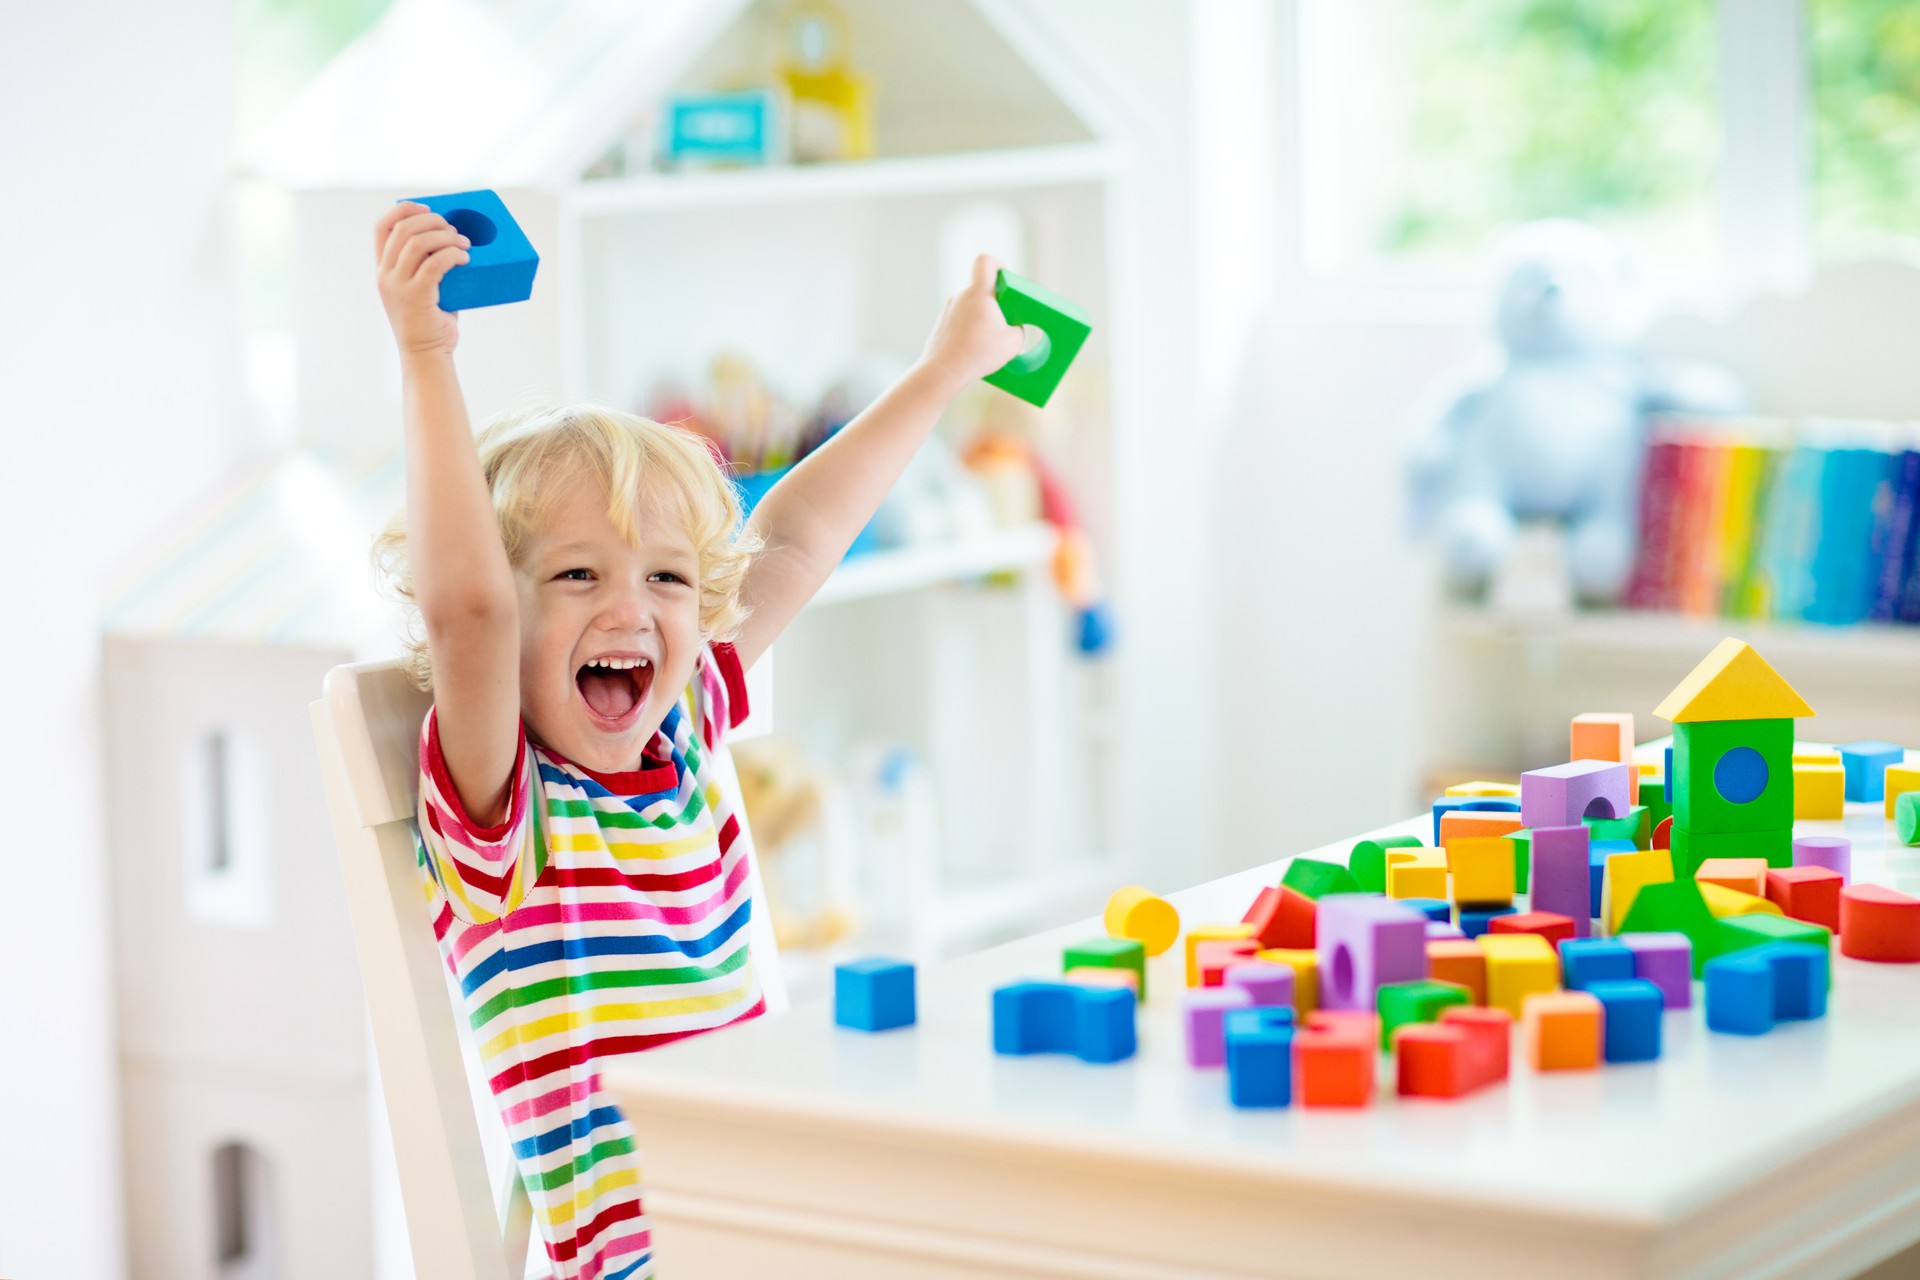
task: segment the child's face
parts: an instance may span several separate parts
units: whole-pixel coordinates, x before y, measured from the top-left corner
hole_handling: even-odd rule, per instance
[[[637,769],[643,750],[688,681],[700,649],[698,559],[686,533],[643,502],[637,523],[641,546],[630,547],[609,518],[604,491],[592,482],[568,483],[551,508],[544,528],[527,540],[515,570],[521,610],[521,711],[534,737],[567,758],[601,773]]]

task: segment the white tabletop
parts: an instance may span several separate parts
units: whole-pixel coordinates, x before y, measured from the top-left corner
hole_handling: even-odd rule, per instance
[[[1517,1055],[1510,1081],[1459,1101],[1397,1099],[1384,1054],[1376,1103],[1365,1109],[1234,1110],[1221,1071],[1188,1068],[1180,1039],[1181,945],[1152,961],[1136,1059],[1106,1067],[1058,1057],[1004,1058],[991,1052],[990,991],[1013,978],[1056,975],[1063,946],[1101,933],[1092,920],[920,971],[918,1026],[876,1036],[835,1028],[828,1004],[618,1061],[606,1076],[637,1124],[666,1266],[681,1232],[702,1260],[814,1256],[838,1275],[1205,1275],[1365,1276],[1399,1265],[1428,1276],[1484,1274],[1499,1261],[1555,1276],[1846,1276],[1920,1238],[1920,965],[1878,965],[1835,956],[1829,1016],[1751,1038],[1706,1032],[1700,1007],[1666,1013],[1660,1061],[1538,1075]],[[1846,834],[1854,840],[1854,877],[1920,893],[1920,849],[1896,849],[1879,805],[1858,805],[1840,822],[1797,823],[1796,834]],[[1185,924],[1236,921],[1261,886],[1277,882],[1283,861],[1170,895]],[[948,1250],[964,1262],[920,1271],[900,1260]],[[765,1223],[787,1245],[756,1255],[749,1240]],[[1309,855],[1345,862],[1350,840]],[[863,1249],[899,1255],[862,1271]],[[1427,816],[1391,829],[1431,836]]]

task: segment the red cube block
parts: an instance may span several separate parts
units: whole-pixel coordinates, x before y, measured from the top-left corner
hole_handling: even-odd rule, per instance
[[[1195,950],[1196,965],[1200,974],[1202,987],[1218,987],[1223,985],[1225,971],[1229,966],[1252,959],[1259,946],[1255,939],[1222,939],[1197,943]]]
[[[1484,1080],[1475,1058],[1474,1046],[1464,1029],[1435,1023],[1409,1023],[1396,1029],[1393,1036],[1397,1091],[1402,1096],[1453,1098],[1461,1096],[1481,1086]]]
[[[1484,1006],[1451,1006],[1441,1011],[1439,1023],[1458,1028],[1467,1034],[1474,1051],[1474,1059],[1486,1082],[1491,1083],[1506,1079],[1508,1074],[1511,1049],[1512,1016],[1503,1008]]]
[[[1846,886],[1840,892],[1840,949],[1842,954],[1857,959],[1887,962],[1920,962],[1920,899],[1878,885],[1859,883]]]
[[[1297,906],[1291,911],[1286,911],[1285,894],[1291,892],[1276,886],[1263,887],[1241,921],[1254,926],[1254,935],[1261,949],[1289,947],[1285,937],[1304,935],[1310,939],[1313,935],[1313,913],[1309,902],[1303,932]],[[1300,949],[1311,947],[1312,942],[1301,944]]]
[[[1295,1101],[1304,1106],[1365,1106],[1370,1102],[1374,1088],[1376,1047],[1379,1035],[1376,1015],[1357,1012],[1339,1014],[1319,1012],[1309,1015],[1305,1026],[1293,1036],[1293,1084]]]
[[[1846,882],[1838,871],[1819,865],[1801,865],[1788,868],[1769,869],[1766,876],[1766,897],[1781,908],[1788,917],[1822,925],[1835,933],[1840,932],[1841,916],[1840,893]]]
[[[1558,942],[1575,937],[1575,925],[1571,918],[1552,912],[1531,911],[1527,912],[1493,917],[1488,931],[1498,933],[1527,933],[1541,936],[1557,949]]]

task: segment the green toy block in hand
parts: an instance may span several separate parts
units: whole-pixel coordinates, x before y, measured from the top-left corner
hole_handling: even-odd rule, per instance
[[[987,376],[984,381],[1037,406],[1044,407],[1091,332],[1090,320],[1082,309],[1025,278],[1002,269],[996,278],[995,298],[1009,324],[1033,326],[1042,333],[1038,344]]]

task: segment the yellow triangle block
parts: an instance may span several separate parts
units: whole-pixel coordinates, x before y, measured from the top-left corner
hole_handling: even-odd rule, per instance
[[[1816,713],[1784,679],[1747,643],[1730,637],[1722,641],[1656,708],[1654,714],[1673,723],[1810,717]]]
[[[1766,898],[1751,895],[1713,882],[1699,881],[1697,887],[1711,914],[1716,918],[1750,914],[1784,915],[1783,908]]]

